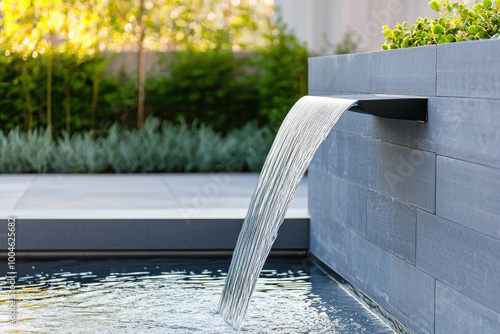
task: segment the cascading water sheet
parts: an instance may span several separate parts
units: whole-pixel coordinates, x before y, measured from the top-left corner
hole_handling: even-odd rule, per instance
[[[238,239],[219,305],[219,313],[223,316],[224,320],[236,329],[240,329],[260,273],[277,235],[293,196],[318,147],[327,136],[344,111],[348,109],[355,104],[356,100],[307,96],[302,98],[295,104],[286,117],[280,128],[265,162],[255,191],[252,197],[247,214]]]

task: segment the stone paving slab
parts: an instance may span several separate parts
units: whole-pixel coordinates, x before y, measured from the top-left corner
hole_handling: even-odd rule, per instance
[[[20,251],[35,257],[46,251],[51,252],[49,257],[57,257],[60,252],[69,252],[74,256],[91,252],[131,251],[135,252],[156,251],[197,251],[203,253],[210,251],[226,251],[234,248],[253,193],[258,180],[259,174],[216,173],[212,174],[131,174],[127,175],[107,174],[88,174],[0,175],[0,246],[7,241],[7,217],[16,216],[16,252]],[[309,216],[307,208],[307,177],[299,186],[273,249],[286,251],[305,250],[309,249]],[[0,257],[6,255],[0,249]]]
[[[84,174],[80,175],[70,174],[0,175],[0,215],[5,218],[10,215],[32,219],[131,219],[189,219],[244,218],[259,175],[255,173],[216,173],[212,174],[134,174],[130,175],[112,174]],[[286,218],[308,218],[307,203],[307,177],[305,177],[298,188]]]

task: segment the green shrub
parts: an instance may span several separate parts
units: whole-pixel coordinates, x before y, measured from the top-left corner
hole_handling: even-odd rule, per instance
[[[226,132],[234,128],[240,127],[252,120],[257,120],[262,124],[267,120],[259,115],[260,107],[260,98],[255,74],[251,70],[251,61],[249,57],[241,56],[237,58],[233,52],[219,49],[203,52],[192,50],[176,53],[169,67],[169,74],[165,77],[153,77],[148,79],[146,83],[146,102],[148,114],[167,120],[178,122],[183,120],[190,124],[196,120],[211,125],[215,130]]]
[[[50,171],[50,163],[51,157],[54,147],[49,130],[37,129],[29,133],[25,133],[18,128],[12,131],[6,136],[0,135],[0,173],[25,173],[35,171],[40,173],[44,173]]]
[[[399,24],[392,30],[385,26],[383,28],[386,40],[382,47],[384,50],[393,49],[455,42],[500,37],[500,0],[493,1],[489,0],[483,0],[482,3],[475,3],[472,9],[466,8],[466,2],[459,3],[448,0],[439,0],[428,3],[432,9],[441,14],[441,18],[437,19],[419,18],[415,24],[409,29],[406,27],[407,23]]]
[[[65,173],[99,173],[108,170],[108,160],[102,139],[94,140],[94,131],[87,131],[89,132],[75,133],[71,137],[65,132],[62,137],[58,138],[54,144],[51,157],[51,167],[50,172]]]
[[[27,133],[19,128],[12,130],[6,135],[0,133],[0,173],[91,173],[108,172],[125,173],[170,172],[260,171],[274,138],[274,133],[268,126],[260,127],[253,121],[238,129],[233,129],[223,136],[212,128],[195,122],[189,126],[185,123],[177,124],[162,122],[157,118],[148,118],[141,130],[121,128],[116,123],[112,125],[107,136],[97,136],[92,132],[75,133],[71,137],[67,134],[54,140],[48,130],[37,130]]]
[[[53,56],[52,91],[52,129],[55,135],[62,133],[66,126],[66,109],[69,102],[70,131],[87,130],[94,128],[97,132],[104,131],[115,121],[122,118],[124,108],[135,108],[136,100],[135,95],[129,95],[130,91],[135,92],[135,87],[129,78],[102,78],[99,87],[99,98],[96,113],[97,117],[95,127],[92,123],[91,116],[92,93],[95,62],[105,61],[99,57],[82,62],[75,57],[57,54]],[[30,128],[29,119],[32,127],[46,126],[47,122],[46,110],[47,106],[47,59],[40,55],[37,59],[29,58],[25,60],[12,56],[0,55],[0,126],[4,132],[22,126],[26,131]]]
[[[309,54],[306,48],[280,20],[271,32],[264,36],[267,46],[240,54],[219,47],[202,52],[192,49],[176,52],[165,76],[150,76],[146,81],[146,114],[178,124],[183,121],[190,124],[197,120],[225,134],[254,120],[259,125],[270,124],[275,129],[279,126],[289,110],[298,99],[307,93],[307,61]],[[51,57],[52,70],[51,89],[51,128],[54,136],[63,136],[63,130],[69,132],[93,130],[96,135],[106,134],[114,122],[123,127],[135,127],[137,123],[137,82],[123,74],[117,77],[101,76],[101,70],[108,61],[100,53],[81,59],[69,53],[54,53]],[[47,90],[49,57],[45,54],[38,54],[37,58],[28,57],[24,58],[16,54],[0,54],[0,126],[5,133],[19,126],[26,130],[47,125]],[[97,105],[93,105],[94,93],[93,89],[95,81],[99,82]]]
[[[260,59],[258,63],[259,67],[263,70],[263,74],[259,78],[259,90],[261,101],[261,113],[267,117],[275,129],[279,126],[290,109],[302,96],[307,95],[308,91],[307,83],[308,77],[308,60],[309,54],[305,44],[300,42],[279,18],[276,24],[276,28],[271,36],[267,36],[271,42],[271,45],[260,51]]]
[[[264,48],[237,56],[232,52],[218,48],[204,52],[189,50],[177,53],[174,61],[170,63],[168,76],[161,78],[148,78],[146,85],[146,103],[148,114],[172,121],[186,120],[189,124],[196,119],[212,126],[215,130],[225,132],[242,126],[252,120],[262,124],[268,124],[277,129],[293,104],[301,97],[307,94],[307,75],[309,54],[304,43],[300,42],[281,20],[278,20],[274,31],[266,37],[270,44]]]

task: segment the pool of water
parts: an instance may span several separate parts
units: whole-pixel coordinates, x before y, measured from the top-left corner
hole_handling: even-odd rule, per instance
[[[17,306],[17,324],[8,323],[7,284],[4,270],[0,278],[0,328],[3,333],[236,333],[217,313],[217,308],[230,260],[212,259],[118,259],[111,260],[23,262],[17,264],[18,278],[16,294]],[[355,299],[337,283],[306,259],[272,259],[268,260],[260,276],[241,332],[248,333],[394,333],[388,326]]]

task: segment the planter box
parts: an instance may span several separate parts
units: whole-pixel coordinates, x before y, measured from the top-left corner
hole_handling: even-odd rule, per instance
[[[415,333],[491,333],[500,331],[500,39],[357,54],[311,58],[309,62],[309,87],[311,95],[370,94],[374,93],[424,96],[429,98],[428,123],[385,119],[346,111],[317,152],[309,170],[309,208],[311,216],[311,252],[382,306]]]

